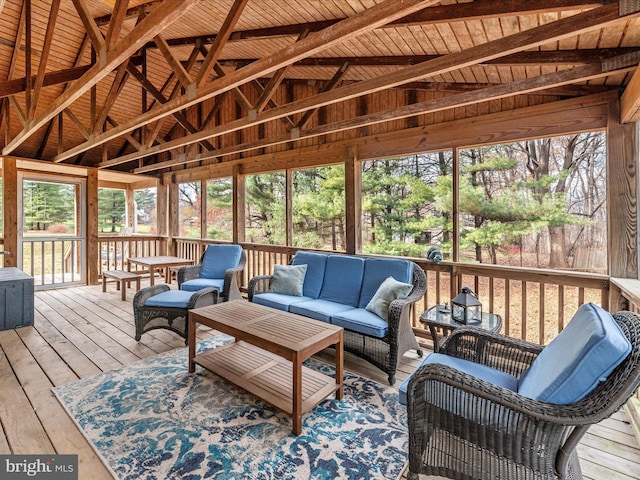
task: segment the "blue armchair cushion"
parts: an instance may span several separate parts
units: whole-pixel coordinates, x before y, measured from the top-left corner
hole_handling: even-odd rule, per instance
[[[581,400],[602,381],[624,360],[631,350],[630,343],[609,312],[592,303],[588,303],[581,306],[563,331],[546,346],[534,361],[529,369],[521,375],[518,390],[523,396],[546,402],[560,404],[569,404]]]
[[[309,301],[290,304],[289,311],[294,313],[329,323],[331,323],[331,317],[336,314],[347,310],[351,310],[353,307],[339,303],[318,299]]]
[[[388,329],[388,323],[377,315],[371,312],[361,308],[356,308],[340,312],[331,316],[331,323],[338,326],[373,337],[382,338],[386,336]]]
[[[268,292],[266,293],[254,294],[252,302],[284,311],[289,311],[292,304],[315,300],[315,299],[309,297],[288,295],[277,293],[272,293]]]
[[[436,353],[432,353],[423,360],[418,369],[424,365],[431,364],[440,364],[445,365],[470,375],[511,391],[517,391],[518,387],[518,379],[514,376],[496,369],[477,363],[443,354]],[[399,399],[401,404],[407,405],[407,390],[411,375],[399,386]]]
[[[366,310],[374,313],[386,321],[388,320],[388,313],[389,307],[392,301],[397,299],[406,297],[411,291],[414,285],[397,281],[392,276],[388,276],[381,284],[373,297],[366,306]]]
[[[292,265],[298,265],[307,264],[307,270],[304,281],[303,290],[303,296],[315,299],[319,297],[322,288],[328,255],[322,253],[298,251],[293,258]]]
[[[183,290],[193,292],[209,287],[216,288],[219,293],[223,293],[224,287],[224,279],[222,278],[215,279],[209,278],[197,278],[190,280],[186,281],[181,284],[180,289]]]
[[[364,269],[364,258],[341,255],[329,255],[327,262],[323,284],[319,299],[346,305],[345,311],[349,307],[357,307],[359,299]]]
[[[169,290],[147,299],[144,306],[180,308],[186,308],[190,299],[194,292],[179,290]]]
[[[413,266],[409,261],[400,259],[367,258],[365,261],[365,267],[360,298],[358,305],[359,308],[365,308],[374,296],[385,279],[390,276],[399,282],[408,283],[412,283],[413,278]]]
[[[224,278],[226,270],[237,267],[241,257],[242,249],[241,245],[209,245],[206,250],[202,260],[200,275],[201,278],[219,279]]]
[[[299,297],[303,295],[303,286],[307,270],[307,264],[297,265],[282,265],[276,264],[274,267],[274,272],[272,281],[269,290],[269,292],[295,296]]]

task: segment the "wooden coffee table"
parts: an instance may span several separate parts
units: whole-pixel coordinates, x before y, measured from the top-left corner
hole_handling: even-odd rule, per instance
[[[300,435],[302,428],[302,416],[310,411],[321,401],[335,392],[337,400],[343,398],[343,328],[297,315],[241,300],[234,300],[189,311],[189,372],[194,372],[196,363],[204,367],[253,394],[282,411],[293,417],[293,434]],[[235,337],[236,342],[195,356],[196,341],[195,334],[198,323]],[[335,379],[303,366],[303,360],[331,345],[335,345]]]

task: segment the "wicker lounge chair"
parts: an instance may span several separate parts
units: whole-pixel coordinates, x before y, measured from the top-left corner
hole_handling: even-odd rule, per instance
[[[188,311],[195,308],[216,304],[218,299],[218,291],[213,288],[207,288],[194,292],[172,290],[165,283],[144,288],[137,292],[133,300],[133,306],[135,325],[135,341],[140,341],[142,334],[151,330],[160,328],[172,331],[183,337],[187,344],[188,334]]]
[[[230,244],[210,244],[202,255],[199,264],[182,267],[178,270],[178,288],[182,290],[195,291],[208,287],[216,288],[219,292],[219,302],[243,298],[238,285],[238,277],[245,267],[246,261],[246,254],[240,245]]]
[[[579,479],[583,478],[575,448],[590,426],[615,413],[637,389],[640,383],[640,316],[630,312],[617,312],[613,317],[631,344],[631,353],[593,390],[582,399],[569,404],[560,404],[537,401],[444,365],[435,363],[421,366],[409,379],[407,394],[409,430],[409,478],[417,478],[418,474],[437,475],[457,479]],[[455,331],[446,343],[442,353],[489,366],[519,378],[545,347],[471,328],[462,328]]]

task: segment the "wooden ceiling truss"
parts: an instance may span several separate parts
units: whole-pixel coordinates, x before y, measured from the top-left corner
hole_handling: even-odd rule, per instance
[[[510,98],[541,95],[550,100],[583,96],[613,90],[619,92],[621,122],[635,122],[640,116],[640,35],[632,32],[640,13],[634,0],[539,0],[475,0],[443,5],[435,0],[380,0],[346,16],[338,10],[350,2],[331,1],[324,8],[334,8],[335,18],[320,18],[318,11],[309,22],[275,22],[279,12],[271,11],[271,25],[255,17],[262,0],[231,0],[213,3],[209,0],[156,0],[134,5],[128,0],[110,0],[107,15],[89,0],[72,0],[73,10],[58,0],[49,1],[46,17],[40,0],[0,0],[0,12],[17,11],[13,37],[0,36],[0,52],[8,52],[0,83],[0,121],[2,154],[140,173],[160,173],[164,170],[236,161],[253,152],[276,151],[284,145],[291,148],[301,141],[316,142],[321,138],[406,119],[412,126],[427,115]],[[71,58],[62,66],[55,34],[72,22],[82,29],[67,49]],[[215,6],[218,29],[210,32],[191,31],[188,24]],[[404,92],[406,102],[371,109],[367,102],[384,91]],[[361,106],[342,118],[320,119],[320,111],[355,101]],[[429,40],[424,28],[433,28],[457,43],[450,45]],[[123,108],[122,100],[137,90],[138,102]],[[391,39],[393,43],[375,44],[377,39]],[[504,71],[512,72],[511,78],[501,79]],[[56,96],[47,95],[48,89],[58,89]],[[403,41],[411,48],[400,52]]]

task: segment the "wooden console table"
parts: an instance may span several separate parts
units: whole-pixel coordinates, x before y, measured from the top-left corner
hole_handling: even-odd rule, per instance
[[[253,394],[282,411],[293,417],[293,434],[300,435],[302,428],[302,416],[313,409],[319,402],[335,392],[337,400],[343,398],[343,328],[326,323],[241,300],[237,300],[195,309],[189,311],[189,372],[194,372],[196,363],[204,367]],[[196,339],[195,335],[197,322],[237,338],[235,343],[210,350],[195,356]],[[335,379],[303,366],[303,361],[314,354],[331,345],[336,345],[336,370]]]

